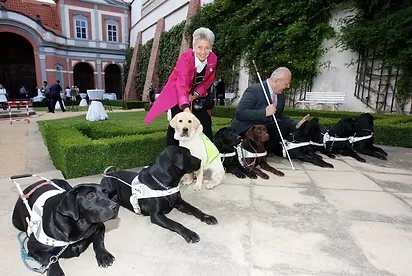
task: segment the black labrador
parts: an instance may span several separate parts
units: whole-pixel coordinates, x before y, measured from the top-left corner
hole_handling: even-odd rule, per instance
[[[374,138],[373,136],[367,139],[358,141],[353,144],[355,151],[360,153],[379,158],[379,159],[386,160],[388,155],[384,150],[378,147],[374,146]],[[356,137],[366,137],[373,134],[374,130],[374,118],[371,114],[367,113],[363,113],[358,117],[355,120],[356,125],[361,129],[356,132]]]
[[[137,176],[139,182],[152,190],[159,191],[165,191],[177,187],[184,174],[196,171],[200,168],[201,160],[191,155],[189,150],[183,147],[173,145],[167,147],[162,151],[153,164],[146,168],[142,169],[140,173],[118,170],[107,175],[115,177],[131,184]],[[213,225],[218,223],[215,217],[206,214],[183,200],[179,191],[171,194],[158,197],[139,198],[138,202],[140,213],[145,216],[150,216],[151,222],[165,228],[178,233],[189,243],[194,243],[200,240],[199,235],[180,224],[164,216],[175,208],[181,212],[191,215],[208,224]],[[109,197],[119,202],[120,205],[133,212],[136,212],[130,201],[132,194],[132,188],[116,179],[109,177],[104,177],[101,182],[102,187],[106,188],[109,192]]]
[[[221,154],[229,154],[233,156],[224,156],[222,160],[226,172],[234,174],[237,178],[244,178],[248,177],[253,179],[257,179],[257,175],[252,171],[246,169],[240,164],[238,154],[236,148],[241,142],[241,137],[234,132],[230,127],[224,127],[219,129],[214,136],[214,143],[217,148]]]
[[[334,138],[346,138],[354,136],[356,132],[357,133],[362,130],[355,122],[352,118],[343,118],[338,121],[338,123],[329,130],[327,132],[330,138],[326,143],[325,148],[332,153],[337,154],[341,154],[345,156],[350,156],[359,161],[360,162],[366,162],[366,160],[358,155],[353,148],[351,143],[347,140],[339,141]]]
[[[49,237],[58,241],[69,242],[73,242],[65,249],[59,258],[68,258],[77,257],[86,250],[92,242],[96,257],[99,267],[109,267],[114,261],[114,256],[107,251],[104,244],[105,227],[104,222],[117,217],[119,208],[118,204],[109,199],[107,191],[97,184],[83,184],[71,187],[69,183],[64,180],[58,179],[52,179],[53,182],[66,191],[53,196],[46,200],[43,206],[42,227],[45,234]],[[50,258],[57,255],[65,246],[54,246],[39,242],[33,233],[29,237],[27,245],[29,255],[45,266],[49,265]],[[13,211],[12,222],[15,227],[21,231],[26,232],[29,227],[25,217],[30,217],[29,213],[21,199],[19,197]],[[26,188],[23,192],[25,194],[32,192],[28,199],[29,204],[32,208],[36,200],[43,194],[51,190],[59,190],[51,184],[44,185],[44,180],[35,183]],[[60,276],[65,275],[58,261],[51,264],[48,270],[47,276]]]
[[[323,160],[321,156],[316,153],[312,145],[309,144],[311,140],[316,141],[320,139],[321,131],[318,122],[318,118],[313,118],[313,119],[303,122],[299,128],[295,131],[287,136],[286,135],[287,146],[291,148],[288,152],[290,157],[296,159],[311,163],[320,167],[333,168],[333,165]],[[281,157],[284,156],[283,152],[284,152],[282,143],[276,149],[276,154]],[[303,145],[295,148],[292,147],[300,145],[298,144]]]

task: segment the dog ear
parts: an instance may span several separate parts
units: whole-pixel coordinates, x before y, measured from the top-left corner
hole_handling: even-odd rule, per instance
[[[311,122],[313,122],[317,124],[319,123],[319,119],[316,117],[315,117],[311,119]]]
[[[172,119],[171,121],[170,119],[169,125],[174,129],[176,128],[177,122],[177,117],[179,116],[175,115]]]
[[[202,125],[201,124],[197,117],[193,115],[192,122],[195,129],[197,132],[198,128]],[[203,132],[203,127],[202,130]]]
[[[72,190],[68,191],[61,201],[58,205],[57,208],[57,212],[64,216],[69,217],[76,221],[79,219],[79,209],[77,203],[77,197],[78,189],[74,188]]]
[[[248,129],[248,130],[245,134],[246,137],[252,139],[250,140],[255,140],[255,126],[252,126],[252,127]]]

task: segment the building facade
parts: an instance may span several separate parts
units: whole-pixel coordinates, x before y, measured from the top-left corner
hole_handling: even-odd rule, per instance
[[[119,99],[123,94],[123,68],[125,60],[125,49],[129,42],[130,16],[130,5],[120,0],[56,0],[56,2],[43,2],[32,0],[3,0],[0,9],[0,71],[0,81],[8,91],[9,97],[17,98],[19,89],[23,84],[31,95],[36,95],[36,87],[41,85],[43,81],[48,81],[49,85],[59,79],[62,87],[77,85],[82,93],[94,88],[103,89],[109,93],[116,93]]]

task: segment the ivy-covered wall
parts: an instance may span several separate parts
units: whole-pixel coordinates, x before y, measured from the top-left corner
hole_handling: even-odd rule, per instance
[[[412,0],[354,0],[354,5],[358,11],[357,15],[347,20],[346,25],[342,30],[341,42],[348,48],[357,51],[364,49],[374,50],[376,56],[380,57],[383,62],[384,66],[392,66],[401,69],[401,73],[396,84],[397,92],[396,96],[398,100],[405,100],[412,95]]]
[[[133,55],[134,47],[132,47],[128,46],[126,49],[126,60],[125,64],[123,68],[124,76],[123,81],[124,79],[124,84],[126,85],[127,80],[129,72],[131,60]]]
[[[249,0],[241,1],[215,0],[214,2],[203,7],[199,13],[193,17],[186,34],[190,36],[196,28],[203,26],[210,28],[216,35],[215,44],[213,48],[219,59],[217,77],[230,78],[233,71],[233,65],[237,63],[242,55],[245,59],[247,65],[252,71],[252,59],[257,61],[262,78],[268,77],[273,70],[280,66],[287,66],[293,71],[292,83],[296,86],[300,84],[310,82],[317,73],[319,64],[319,57],[323,54],[324,50],[321,46],[323,39],[333,37],[335,33],[329,24],[330,10],[343,1],[339,0],[293,0],[289,1],[279,0]]]
[[[173,69],[175,65],[178,58],[179,54],[180,47],[185,24],[185,20],[173,27],[168,31],[162,33],[160,40],[159,49],[159,65],[158,70],[159,84],[159,88],[162,88],[167,81],[169,76]]]
[[[136,81],[137,95],[137,99],[142,101],[142,97],[144,86],[146,79],[146,75],[150,58],[150,55],[153,43],[153,39],[149,39],[145,44],[140,46],[139,49],[139,57],[137,65]]]

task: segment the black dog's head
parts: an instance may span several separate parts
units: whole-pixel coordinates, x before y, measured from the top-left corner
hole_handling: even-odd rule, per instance
[[[191,155],[190,151],[186,148],[174,145],[165,148],[156,159],[154,163],[147,168],[143,169],[139,174],[139,182],[150,184],[152,189],[163,190],[166,188],[164,187],[171,188],[176,187],[179,183],[184,174],[193,172],[199,170],[201,165],[201,160]],[[162,185],[159,184],[155,181],[152,180],[154,176]]]
[[[226,127],[219,129],[214,136],[214,143],[220,152],[224,152],[227,150],[233,151],[233,147],[234,147],[241,143],[241,137],[234,132],[230,127]]]
[[[354,119],[350,118],[342,118],[333,128],[333,133],[339,137],[348,137],[352,136],[357,132],[361,131],[363,129],[358,125],[357,125]]]
[[[355,119],[356,124],[360,127],[360,128],[365,129],[372,131],[373,131],[374,127],[374,117],[369,113],[363,113]]]
[[[246,137],[257,143],[264,143],[269,140],[269,135],[265,126],[263,125],[254,125],[245,133]]]
[[[82,184],[77,186],[76,186],[67,192],[57,207],[57,212],[62,215],[70,218],[77,222],[80,219],[84,219],[90,223],[103,223],[118,216],[119,205],[115,202],[109,199],[107,191],[98,184]]]
[[[323,139],[322,136],[320,128],[318,122],[318,118],[313,118],[313,119],[303,122],[300,127],[296,131],[292,133],[296,141],[301,142],[317,141],[321,141]]]

